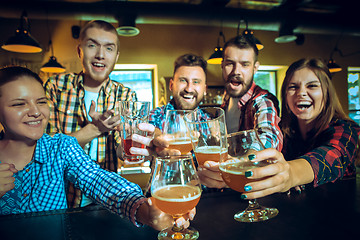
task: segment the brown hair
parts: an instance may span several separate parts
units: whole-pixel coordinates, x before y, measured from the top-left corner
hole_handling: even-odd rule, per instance
[[[234,37],[226,42],[224,45],[223,57],[224,57],[225,49],[230,46],[234,46],[240,49],[253,49],[255,58],[254,57],[255,63],[258,59],[258,49],[254,40],[252,37],[242,36],[244,35],[239,35],[235,37]]]
[[[86,31],[91,28],[96,28],[101,29],[105,31],[114,33],[117,37],[117,51],[119,51],[120,43],[120,42],[116,28],[111,24],[105,21],[101,20],[92,20],[83,26],[80,32],[79,37],[79,41],[81,42],[85,39],[86,35]]]
[[[42,85],[43,85],[43,81],[41,79],[37,74],[26,68],[18,66],[6,66],[8,67],[1,68],[0,71],[0,91],[1,89],[1,87],[5,84],[16,80],[21,77],[29,77],[34,79],[40,83]],[[1,91],[0,92],[0,98],[1,96]]]
[[[297,118],[291,111],[286,101],[286,95],[289,83],[293,76],[295,71],[305,68],[307,68],[314,72],[320,82],[323,95],[323,108],[320,113],[314,121],[315,122],[314,127],[315,133],[314,138],[320,134],[326,128],[333,118],[344,119],[352,121],[346,115],[340,103],[334,87],[331,81],[331,75],[324,61],[320,59],[315,58],[309,59],[304,58],[297,61],[290,65],[287,71],[281,90],[282,107],[281,112],[282,113],[281,120],[281,125],[283,133],[285,138],[291,136],[295,127],[297,123]]]
[[[174,75],[175,73],[179,67],[184,66],[198,66],[202,68],[205,74],[206,74],[207,70],[207,63],[203,58],[203,57],[192,54],[184,54],[176,59],[174,63]]]

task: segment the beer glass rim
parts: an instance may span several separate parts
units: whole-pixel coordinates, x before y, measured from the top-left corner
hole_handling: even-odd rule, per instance
[[[173,162],[181,160],[192,160],[192,156],[188,154],[184,154],[180,155],[173,155],[161,156],[157,156],[156,159],[158,161],[169,162]]]
[[[135,102],[139,103],[150,104],[150,102],[148,101],[132,101],[134,100],[126,101],[121,100],[118,102],[134,102],[135,104]]]
[[[198,110],[209,109],[215,109],[220,110],[221,114],[218,117],[206,120],[198,121],[193,121],[189,119],[189,118],[185,116],[184,119],[188,122],[194,124],[194,123],[197,124],[201,124],[207,122],[212,122],[217,121],[222,118],[224,118],[224,122],[225,120],[224,115],[225,117],[225,113],[224,109],[223,109],[219,107],[200,107],[193,110],[193,112],[194,112]],[[189,113],[185,115],[191,114]]]
[[[246,132],[255,132],[257,136],[258,134],[258,129],[256,128],[252,128],[254,129],[249,129],[236,132],[226,134],[229,136],[227,137],[231,137],[233,136],[242,134]]]

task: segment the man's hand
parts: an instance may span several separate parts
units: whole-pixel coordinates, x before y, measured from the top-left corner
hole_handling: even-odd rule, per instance
[[[97,128],[100,136],[103,133],[108,132],[114,129],[120,124],[120,115],[114,115],[114,110],[107,110],[105,113],[101,114],[97,112],[96,111],[95,106],[95,102],[93,101],[92,100],[89,112],[89,116],[93,119],[91,123]]]
[[[157,156],[178,155],[182,154],[178,150],[174,149],[168,149],[169,145],[163,136],[160,130],[156,128],[152,124],[146,123],[140,123],[138,126],[139,130],[147,132],[147,137],[136,134],[134,134],[130,137],[133,141],[145,146],[145,148],[131,147],[129,152],[132,154],[145,156],[146,157],[154,155]],[[122,159],[122,148],[121,143],[117,150],[118,157]],[[144,162],[142,161],[133,162],[125,161],[124,160],[125,164],[138,164]]]
[[[227,187],[220,174],[219,166],[219,162],[210,161],[206,161],[203,166],[198,167],[198,175],[202,184],[208,187],[213,188],[223,188]]]
[[[136,214],[136,219],[137,217],[138,221],[160,231],[161,230],[173,226],[174,222],[173,217],[163,212],[154,205],[152,201],[152,198],[148,198],[139,208]],[[194,217],[196,213],[196,209],[194,208],[188,213],[181,217],[177,219],[176,220],[175,224],[179,227],[183,226],[185,228],[189,227],[190,223],[189,220],[193,220]]]
[[[15,182],[15,178],[13,176],[13,174],[18,172],[18,170],[16,169],[14,164],[2,163],[0,163],[0,198],[7,192],[14,188],[15,187],[14,180]]]

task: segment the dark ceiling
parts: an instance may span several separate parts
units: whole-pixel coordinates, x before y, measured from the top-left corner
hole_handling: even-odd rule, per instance
[[[29,0],[24,1],[14,0],[1,4],[0,13],[0,19],[19,18],[23,10],[27,11],[29,19],[74,19],[87,21],[94,19],[101,19],[116,23],[118,17],[131,13],[137,15],[136,24],[176,24],[191,25],[236,27],[241,20],[246,20],[250,28],[256,30],[279,31],[281,24],[287,24],[293,27],[296,33],[343,34],[360,36],[360,21],[358,16],[359,8],[359,1],[341,0],[174,0],[170,1],[160,0],[128,0],[124,1],[116,0],[105,0],[101,1],[91,0]]]

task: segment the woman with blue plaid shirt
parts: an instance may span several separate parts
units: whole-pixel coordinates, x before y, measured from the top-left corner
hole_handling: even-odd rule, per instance
[[[282,87],[282,106],[281,127],[284,134],[284,147],[282,153],[274,149],[268,149],[257,152],[252,161],[272,160],[274,164],[244,173],[249,178],[256,179],[269,176],[267,179],[250,183],[244,188],[248,191],[242,195],[242,199],[250,199],[262,197],[277,192],[286,192],[293,187],[301,193],[299,186],[316,187],[323,184],[337,181],[344,178],[353,178],[356,174],[355,162],[357,155],[358,143],[360,128],[356,123],[347,117],[342,108],[331,80],[331,75],[325,63],[321,59],[302,59],[295,62],[288,68]]]
[[[137,227],[146,224],[158,230],[172,226],[172,217],[162,212],[153,205],[149,199],[145,198],[139,186],[126,180],[119,175],[102,169],[86,155],[74,137],[58,133],[53,137],[43,133],[49,117],[49,108],[41,80],[38,75],[25,68],[19,67],[7,67],[0,70],[0,122],[4,128],[0,135],[0,215],[53,210],[67,208],[65,188],[65,181],[71,181],[89,197],[95,202],[102,205],[114,213],[129,218]],[[182,217],[176,224],[188,226],[188,222]],[[187,217],[193,217],[194,210]]]

